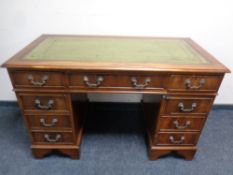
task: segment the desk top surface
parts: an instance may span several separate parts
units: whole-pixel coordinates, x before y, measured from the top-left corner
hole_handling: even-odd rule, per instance
[[[37,68],[62,69],[93,70],[124,70],[147,71],[177,71],[212,72],[226,72],[230,71],[189,38],[166,38],[144,37],[122,37],[100,36],[88,36],[42,35],[4,64],[5,67],[14,68]]]

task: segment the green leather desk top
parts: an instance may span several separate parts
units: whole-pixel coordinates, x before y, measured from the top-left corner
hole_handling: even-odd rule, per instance
[[[94,71],[130,71],[161,72],[204,73],[221,73],[230,72],[230,70],[228,69],[192,40],[189,38],[178,38],[156,37],[128,37],[106,36],[65,35],[42,35],[9,59],[2,66],[6,68],[52,70],[71,70]]]
[[[197,65],[210,63],[184,40],[172,38],[127,38],[105,37],[72,37],[58,36],[56,37],[49,37],[44,40],[22,58],[23,60],[48,61],[67,61],[90,62],[109,62],[116,63],[120,62],[129,63],[137,63],[170,64],[191,64]]]

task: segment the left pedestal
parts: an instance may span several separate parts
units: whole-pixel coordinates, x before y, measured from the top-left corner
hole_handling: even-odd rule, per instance
[[[73,159],[79,159],[80,155],[80,148],[83,132],[83,127],[86,109],[87,107],[87,99],[85,94],[80,94],[78,98],[76,97],[77,102],[73,100],[71,94],[41,93],[17,93],[18,101],[22,112],[24,116],[24,119],[29,131],[32,142],[31,148],[34,156],[39,159],[43,158],[43,157],[53,153],[59,153],[63,155],[68,156]]]

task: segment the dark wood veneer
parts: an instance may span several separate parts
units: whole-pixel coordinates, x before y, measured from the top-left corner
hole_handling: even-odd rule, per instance
[[[160,131],[177,131],[181,132],[188,131],[201,131],[202,128],[204,124],[206,118],[201,116],[200,117],[192,116],[186,115],[188,116],[161,116],[160,119],[158,127],[160,128]]]
[[[192,132],[188,133],[187,132],[183,133],[179,132],[159,132],[156,138],[156,140],[155,144],[160,146],[164,145],[163,146],[173,145],[174,146],[190,146],[196,145],[199,134],[197,133]],[[169,138],[169,137],[173,137],[174,139],[173,143]],[[184,137],[184,141],[182,141],[181,137]],[[177,142],[179,143],[176,143]]]
[[[71,121],[71,119],[69,115],[55,115],[48,114],[44,115],[25,115],[26,118],[29,126],[30,126],[31,130],[46,130],[63,129],[68,129],[72,128]]]
[[[2,65],[8,69],[8,70],[18,101],[21,110],[32,141],[32,152],[36,158],[42,158],[56,150],[61,153],[69,156],[73,159],[78,159],[80,156],[80,148],[83,131],[84,120],[87,109],[87,93],[136,93],[153,96],[155,94],[162,96],[160,104],[154,101],[148,101],[145,97],[142,102],[147,126],[147,132],[149,152],[149,159],[153,160],[171,152],[175,152],[188,160],[193,159],[196,151],[196,146],[203,127],[225,73],[231,72],[227,68],[189,38],[175,38],[180,39],[188,44],[208,61],[209,64],[192,65],[182,64],[178,65],[174,64],[138,63],[108,62],[95,62],[63,61],[31,61],[22,59],[26,54],[36,47],[47,38],[52,37],[56,37],[59,35],[42,35]],[[146,39],[156,39],[153,37],[136,37]],[[82,36],[65,36],[68,37],[84,37]],[[111,36],[94,36],[97,37],[113,37]],[[78,99],[78,103],[74,102]],[[74,96],[78,93],[77,97]]]

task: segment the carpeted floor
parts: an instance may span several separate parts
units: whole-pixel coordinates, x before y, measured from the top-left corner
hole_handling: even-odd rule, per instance
[[[4,105],[0,106],[0,174],[3,175],[35,175],[58,175],[63,174],[67,175],[71,174],[90,175],[145,175],[156,174],[161,175],[165,174],[193,175],[208,175],[233,175],[233,110],[225,109],[214,109],[210,114],[205,127],[199,141],[198,148],[199,148],[193,161],[186,161],[177,157],[169,156],[160,159],[156,161],[149,161],[147,157],[147,150],[144,137],[144,131],[142,119],[137,105],[131,105],[117,104],[113,106],[99,105],[93,106],[87,118],[86,126],[82,144],[81,156],[81,160],[72,160],[68,158],[57,155],[52,155],[41,160],[37,160],[32,157],[30,150],[30,141],[19,110],[17,107]]]

